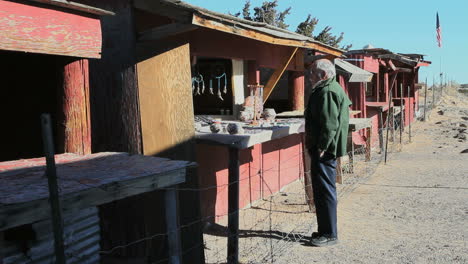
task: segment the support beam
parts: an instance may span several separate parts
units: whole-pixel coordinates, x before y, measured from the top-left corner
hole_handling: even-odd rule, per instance
[[[63,93],[61,97],[61,102],[63,114],[60,124],[59,131],[60,135],[59,148],[59,152],[82,154],[80,155],[91,154],[91,134],[90,111],[89,71],[89,64],[87,59],[68,61],[63,68]]]
[[[6,247],[5,244],[4,238],[4,234],[1,230],[0,233],[0,264],[3,264],[4,252]]]
[[[280,68],[276,69],[272,76],[271,76],[264,89],[264,102],[266,102],[273,90],[276,85],[287,68],[291,62],[297,52],[299,48],[296,47],[291,54],[281,66]]]
[[[304,72],[302,71],[300,72],[291,72],[290,71],[288,81],[289,79],[289,102],[292,111],[303,110],[304,110],[304,85],[305,87],[304,78]]]
[[[141,33],[138,39],[140,41],[150,41],[157,40],[170,37],[179,34],[188,32],[197,29],[198,27],[190,24],[172,23],[174,24],[169,24],[161,26],[145,31]]]
[[[412,69],[397,67],[396,67],[395,71],[399,72],[412,73]]]
[[[389,67],[394,71],[396,71],[397,68],[392,61],[392,60],[389,59],[387,62],[388,67]]]

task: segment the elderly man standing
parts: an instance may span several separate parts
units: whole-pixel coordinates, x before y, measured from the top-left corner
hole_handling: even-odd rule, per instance
[[[311,244],[315,246],[324,246],[333,245],[338,242],[337,225],[337,205],[336,180],[336,159],[346,154],[349,117],[349,108],[351,102],[341,86],[337,83],[336,78],[335,66],[332,62],[326,59],[321,59],[314,62],[310,68],[311,74],[312,90],[305,113],[306,127],[306,146],[311,158],[311,169],[312,183],[318,228],[318,230],[312,234]]]

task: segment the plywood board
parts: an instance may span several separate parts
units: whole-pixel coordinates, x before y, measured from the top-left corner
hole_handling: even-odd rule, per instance
[[[189,44],[185,44],[168,51],[163,52],[153,57],[138,63],[137,67],[140,102],[142,133],[143,153],[146,155],[156,155],[177,149],[182,145],[193,138],[195,133],[194,126],[194,118],[193,101],[191,91],[191,77],[190,54]]]

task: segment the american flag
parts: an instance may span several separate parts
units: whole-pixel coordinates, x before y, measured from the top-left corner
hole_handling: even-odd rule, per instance
[[[441,27],[440,25],[438,12],[437,11],[436,18],[436,25],[437,41],[438,47],[442,47],[442,42]]]

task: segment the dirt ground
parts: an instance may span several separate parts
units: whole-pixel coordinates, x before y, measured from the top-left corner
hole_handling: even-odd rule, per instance
[[[429,119],[425,122],[416,122],[412,128],[412,142],[401,145],[395,143],[389,146],[390,153],[387,164],[382,163],[383,155],[375,153],[371,162],[358,161],[353,174],[345,175],[343,184],[338,185],[339,203],[338,213],[339,229],[339,244],[333,247],[317,248],[306,245],[311,233],[316,229],[315,215],[309,211],[304,198],[303,181],[298,181],[288,186],[278,194],[259,202],[240,212],[240,230],[239,254],[241,263],[429,263],[468,263],[468,152],[468,143],[466,139],[468,122],[468,98],[460,95],[454,94],[443,98],[437,108],[428,113]],[[227,238],[226,239],[225,220],[220,221],[219,231],[205,235],[207,263],[225,263]],[[408,128],[404,133],[404,142],[409,140]]]
[[[333,247],[323,248],[308,247],[302,244],[291,246],[276,263],[468,263],[468,152],[468,144],[466,140],[466,127],[468,123],[468,98],[461,96],[445,96],[438,107],[432,112],[428,122],[418,122],[413,129],[413,142],[403,146],[402,152],[393,154],[387,165],[380,164],[369,180],[358,184],[354,191],[339,201],[339,234],[340,244]]]

